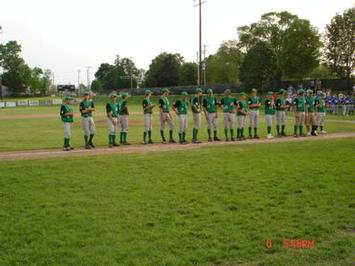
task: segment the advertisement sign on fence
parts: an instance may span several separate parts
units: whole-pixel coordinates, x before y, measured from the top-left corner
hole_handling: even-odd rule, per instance
[[[29,100],[28,103],[29,101],[29,106],[39,106],[39,100]]]
[[[5,106],[8,107],[12,108],[15,107],[16,107],[16,102],[6,102]]]

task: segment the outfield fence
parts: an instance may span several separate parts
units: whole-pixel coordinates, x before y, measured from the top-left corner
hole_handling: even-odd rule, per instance
[[[25,107],[45,106],[60,105],[62,104],[62,99],[50,99],[36,100],[28,99],[30,100],[24,99],[20,99],[22,100],[12,101],[0,101],[0,108],[6,108]]]

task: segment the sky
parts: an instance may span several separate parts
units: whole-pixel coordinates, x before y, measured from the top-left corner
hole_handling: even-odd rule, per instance
[[[22,46],[22,55],[27,63],[32,67],[39,67],[53,70],[56,84],[78,83],[78,70],[80,70],[80,82],[87,84],[87,67],[90,67],[90,80],[94,79],[94,74],[101,63],[113,63],[117,54],[121,57],[131,57],[139,68],[148,69],[153,58],[162,52],[180,53],[184,56],[186,61],[196,61],[198,46],[198,8],[194,7],[195,2],[191,0],[50,0],[1,0],[0,11],[0,26],[4,27],[0,38],[0,43],[5,43],[10,40],[17,40]],[[322,34],[326,25],[336,13],[340,13],[354,5],[354,0],[299,0],[295,1],[287,0],[249,0],[245,1],[231,0],[206,0],[203,6],[203,44],[207,44],[207,54],[215,53],[222,42],[237,38],[237,27],[250,24],[259,20],[262,14],[272,11],[288,11],[310,21]]]

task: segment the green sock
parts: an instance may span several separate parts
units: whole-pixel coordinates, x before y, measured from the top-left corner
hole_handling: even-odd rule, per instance
[[[150,133],[152,133],[150,129],[148,132],[148,137],[151,142],[151,138],[152,134]]]
[[[254,136],[257,136],[257,128],[254,128]]]
[[[232,129],[230,129],[230,132],[231,138],[234,138],[234,130]]]
[[[109,145],[112,144],[112,135],[110,133],[108,136],[109,141]]]
[[[249,133],[250,138],[252,135],[252,128],[251,127],[248,128],[249,130],[248,129]]]
[[[162,130],[160,130],[161,137],[164,142],[165,140],[164,131]]]
[[[281,133],[284,134],[285,134],[285,125],[282,125],[281,128]]]
[[[64,142],[63,146],[64,148],[68,146],[66,146],[67,141],[67,140],[68,139],[64,138]]]
[[[241,130],[241,134],[240,132],[242,138],[243,136],[244,138],[244,128],[239,129]]]
[[[208,137],[210,140],[211,136],[211,130],[210,129],[206,130],[208,131]]]
[[[196,134],[196,130],[197,129],[193,128],[192,135],[192,139],[195,140],[197,139]]]
[[[300,135],[303,135],[303,126],[299,126],[299,131]]]
[[[180,133],[178,133],[179,139],[180,144],[182,141],[182,133],[178,132]]]
[[[88,136],[84,136],[85,144],[86,146],[88,143]]]
[[[92,139],[93,141],[94,134],[91,134],[89,140],[89,144],[92,144]]]
[[[182,135],[182,139],[185,143],[186,140],[185,138],[186,136],[186,132],[183,132]]]
[[[267,134],[271,134],[271,127],[269,125],[267,128]]]
[[[228,138],[228,129],[224,129],[225,137],[227,140]]]
[[[173,140],[173,130],[169,130],[169,139],[172,140]]]
[[[120,132],[120,142],[122,145],[123,141],[123,132]]]
[[[237,128],[237,138],[240,138],[240,128]]]
[[[297,125],[294,125],[294,135],[297,135]]]
[[[67,138],[67,147],[70,147],[70,140],[71,139]]]
[[[280,125],[277,125],[276,127],[277,131],[277,135],[280,135]]]
[[[116,135],[112,135],[112,144],[116,144]]]
[[[144,138],[143,136],[144,142],[146,142],[147,133],[148,132],[144,131]]]
[[[214,130],[214,138],[217,138],[217,132],[218,131]]]
[[[320,126],[320,130],[323,131],[323,126]]]
[[[127,134],[129,133],[125,132],[124,133],[124,141],[126,144],[127,140]]]

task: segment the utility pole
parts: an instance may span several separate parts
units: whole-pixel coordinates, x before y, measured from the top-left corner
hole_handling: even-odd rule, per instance
[[[87,88],[90,89],[90,72],[91,66],[87,66],[86,71],[87,69]]]
[[[200,86],[202,82],[201,83],[202,73],[202,5],[206,2],[202,2],[202,0],[197,0],[200,2],[194,6],[198,6],[199,8],[199,50],[198,59],[199,57],[198,63],[199,67],[198,71],[199,75],[198,84]]]
[[[81,96],[80,83],[80,78],[81,70],[79,69],[77,70],[78,74],[78,88],[79,96]]]
[[[203,70],[204,82],[204,86],[206,86],[206,51],[207,49],[205,48],[209,46],[205,44],[203,46],[203,52],[204,56],[203,61]]]

